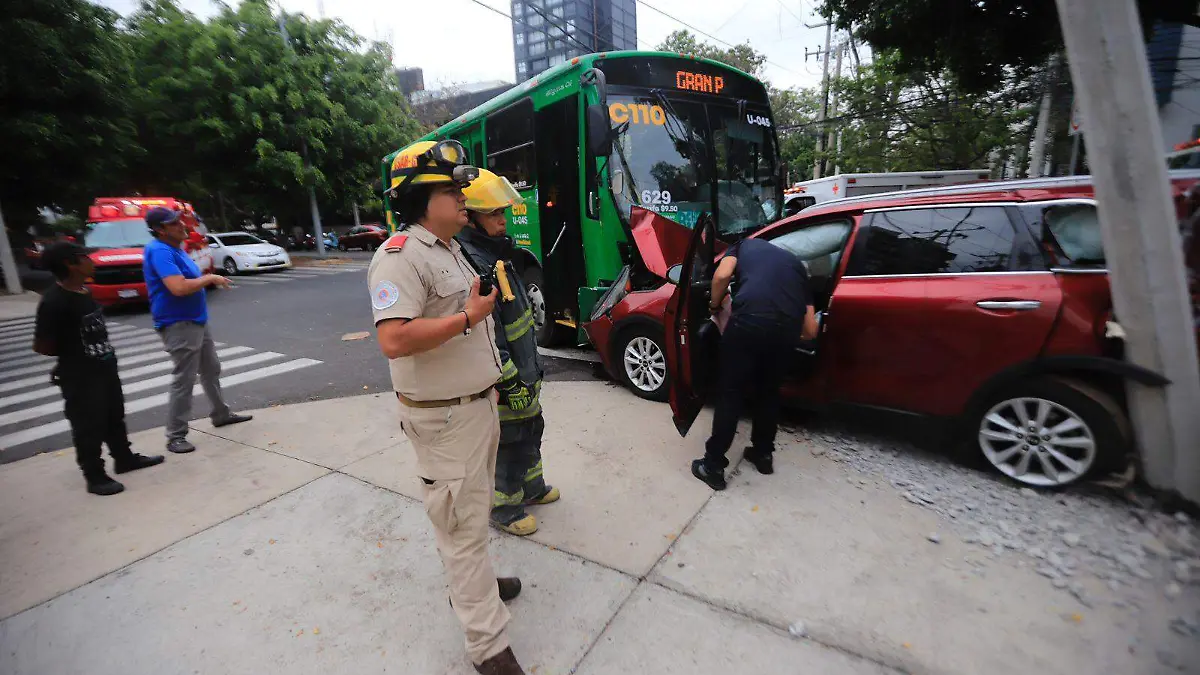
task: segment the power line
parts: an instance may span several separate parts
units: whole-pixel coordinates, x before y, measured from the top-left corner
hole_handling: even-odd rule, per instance
[[[634,0],[639,4],[695,32],[718,42],[730,48],[734,48],[737,46],[699,29],[653,6],[643,0]],[[799,73],[781,65],[764,58],[764,63],[770,64],[787,72],[798,75]]]
[[[796,19],[799,23],[804,23],[802,19],[798,16],[780,0],[775,0],[784,10]]]
[[[547,30],[538,26],[534,26],[522,20],[517,19],[501,10],[491,6],[479,0],[469,0],[469,1],[505,18],[516,24],[518,24],[539,32],[551,40],[556,40],[561,38],[553,35]],[[584,49],[590,52],[592,48],[566,34],[565,36],[584,46]],[[550,23],[561,31],[563,29],[556,24]]]

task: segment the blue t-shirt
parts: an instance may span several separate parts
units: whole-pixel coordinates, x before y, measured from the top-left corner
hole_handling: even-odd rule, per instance
[[[143,272],[149,296],[151,313],[156,328],[162,328],[172,324],[187,321],[203,324],[207,323],[207,312],[205,290],[200,290],[190,295],[174,296],[163,282],[164,278],[180,275],[187,279],[198,279],[202,274],[195,262],[182,250],[156,239],[144,247]]]

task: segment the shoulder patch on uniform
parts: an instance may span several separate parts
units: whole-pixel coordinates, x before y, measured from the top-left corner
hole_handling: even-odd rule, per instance
[[[385,280],[378,283],[371,291],[372,299],[372,306],[375,310],[380,311],[388,308],[394,305],[399,299],[399,291],[397,287],[393,282]]]
[[[392,236],[385,242],[384,246],[387,251],[398,251],[402,249],[407,240],[408,235],[401,234],[397,234]]]

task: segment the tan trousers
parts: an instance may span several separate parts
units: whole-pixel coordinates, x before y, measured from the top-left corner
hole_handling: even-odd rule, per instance
[[[489,515],[492,504],[499,432],[498,414],[493,395],[467,404],[435,408],[414,408],[399,404],[402,428],[415,450],[426,511],[434,527],[437,545],[447,577],[452,605],[465,631],[467,653],[473,663],[478,664],[510,647],[505,630],[511,616],[499,597],[496,577],[488,555]]]

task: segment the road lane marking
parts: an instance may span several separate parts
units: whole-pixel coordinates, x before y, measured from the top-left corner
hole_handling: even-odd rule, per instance
[[[34,334],[32,330],[25,334],[10,338],[0,336],[0,352],[7,352],[12,351],[14,347],[25,348],[30,348]],[[110,337],[114,334],[123,334],[137,329],[131,326],[113,325],[109,324],[109,333]]]
[[[37,365],[15,370],[7,370],[16,364],[8,364],[0,366],[0,380],[48,371],[55,365],[56,361],[53,357],[38,356],[40,360]],[[166,353],[162,351],[162,344],[152,344],[139,345],[122,349],[117,349],[116,353],[119,362],[134,354],[140,354],[144,352],[157,350],[161,352],[158,357]],[[214,345],[218,348],[226,345],[217,341]]]
[[[302,358],[221,378],[221,387],[231,387],[240,384],[293,371],[320,364],[320,360]],[[7,450],[19,445],[69,431],[69,423],[64,419],[8,434],[0,437],[0,451]],[[165,405],[169,399],[169,394],[161,393],[125,402],[126,416]],[[193,396],[203,394],[202,386],[198,384],[193,387]]]

